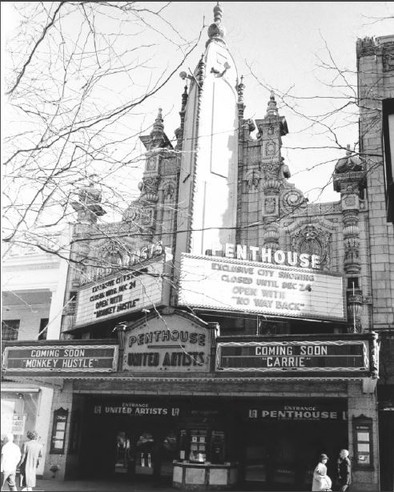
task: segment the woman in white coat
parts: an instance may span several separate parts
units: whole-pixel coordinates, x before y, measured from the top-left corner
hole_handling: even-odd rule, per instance
[[[328,460],[328,457],[325,453],[320,456],[319,462],[316,467],[313,473],[312,491],[331,491],[332,482],[330,478],[327,474],[327,468],[326,464]]]

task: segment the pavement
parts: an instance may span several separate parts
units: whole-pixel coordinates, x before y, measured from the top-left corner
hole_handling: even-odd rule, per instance
[[[147,481],[139,480],[135,482],[131,481],[117,480],[112,481],[98,480],[67,480],[63,481],[55,479],[49,479],[37,478],[37,484],[33,492],[67,492],[72,491],[76,492],[80,491],[95,492],[168,492],[179,492],[179,489],[173,487],[168,483],[152,483],[152,481]],[[241,488],[232,489],[230,492],[261,491],[261,484],[258,488],[257,483],[255,487]]]
[[[147,482],[139,482],[135,483],[122,481],[109,481],[99,480],[95,481],[89,480],[68,480],[62,481],[54,479],[41,479],[37,478],[37,485],[33,490],[36,492],[66,492],[70,491],[113,492],[147,492],[151,491],[164,492],[175,492],[178,490],[167,484],[154,484]]]
[[[81,491],[94,492],[167,492],[180,492],[180,490],[171,486],[167,483],[156,483],[139,481],[136,483],[121,481],[114,481],[70,480],[62,481],[54,479],[41,479],[37,478],[37,486],[32,490],[35,492],[77,492]],[[264,490],[256,484],[254,487],[249,488],[232,489],[231,492],[259,491]],[[293,491],[295,489],[288,488],[287,490]],[[7,490],[5,487],[0,490]],[[274,492],[266,490],[265,492]]]
[[[37,478],[37,486],[32,490],[35,492],[76,492],[80,491],[95,492],[171,492],[181,492],[181,490],[173,487],[169,484],[146,482],[142,482],[138,481],[137,483],[121,481],[109,481],[99,480],[95,481],[91,480],[70,480],[62,481],[54,479],[41,479]],[[252,487],[231,489],[231,492],[243,492],[256,491],[275,492],[262,488],[256,484]],[[287,488],[288,491],[295,492],[293,488]],[[282,487],[278,490],[284,490]]]

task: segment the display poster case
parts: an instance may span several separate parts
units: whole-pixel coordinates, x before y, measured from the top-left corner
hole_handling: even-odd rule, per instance
[[[190,429],[190,442],[189,461],[194,462],[203,463],[207,461],[207,446],[208,430],[204,429]]]

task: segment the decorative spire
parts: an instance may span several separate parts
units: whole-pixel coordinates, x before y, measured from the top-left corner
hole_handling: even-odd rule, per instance
[[[238,103],[243,103],[244,101],[244,92],[245,86],[243,82],[244,77],[242,74],[241,79],[239,84],[238,82],[236,89],[237,89],[238,97]]]
[[[217,4],[214,8],[214,22],[216,23],[220,23],[222,19],[223,13],[222,9],[220,5],[220,2],[217,2]]]
[[[182,95],[182,102],[181,111],[185,111],[186,105],[188,98],[188,89],[187,85],[185,85],[183,94]]]
[[[221,25],[223,13],[221,6],[218,1],[217,4],[214,8],[214,23],[211,24],[208,29],[208,35],[209,39],[206,44],[207,45],[214,40],[225,44],[224,38],[225,34],[225,28]]]
[[[164,127],[162,115],[162,108],[159,108],[157,117],[156,117],[152,130],[150,134],[151,140],[153,147],[158,147],[162,143],[164,136]]]
[[[158,114],[155,120],[151,134],[152,133],[162,133],[164,129],[163,119],[162,114],[162,108],[159,108],[158,110]]]
[[[182,144],[184,129],[184,123],[186,107],[187,102],[188,98],[188,89],[187,85],[185,85],[183,94],[182,95],[182,100],[181,109],[179,113],[181,121],[180,127],[175,130],[175,134],[177,142],[175,149],[179,150],[183,149],[182,148]]]
[[[203,85],[205,74],[206,65],[204,59],[204,53],[201,57],[197,67],[196,79],[199,87],[201,89]]]
[[[275,99],[275,95],[273,91],[271,91],[270,98],[270,99],[267,106],[267,116],[270,115],[278,115],[278,113],[277,104]]]

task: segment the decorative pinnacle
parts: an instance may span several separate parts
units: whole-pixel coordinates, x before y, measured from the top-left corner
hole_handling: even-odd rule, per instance
[[[271,91],[270,97],[270,101],[268,102],[267,111],[267,115],[269,115],[278,114],[277,104],[275,99],[275,95],[273,91]]]
[[[163,120],[162,115],[162,108],[159,108],[158,110],[158,114],[155,120],[155,123],[154,123],[152,132],[162,132],[164,128]]]
[[[223,13],[222,9],[220,5],[220,2],[217,2],[217,4],[214,8],[214,22],[216,23],[220,23],[222,19]]]
[[[182,95],[182,102],[181,111],[185,111],[187,101],[188,97],[188,89],[187,85],[185,85],[183,94]]]
[[[225,44],[224,37],[225,31],[221,24],[223,15],[223,12],[219,2],[217,4],[214,8],[214,23],[211,24],[208,29],[208,35],[209,39],[206,44],[208,45],[212,40],[220,41]]]
[[[242,74],[240,81],[237,85],[238,101],[238,102],[242,103],[243,101],[244,92],[245,86],[243,82],[244,77]]]

